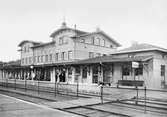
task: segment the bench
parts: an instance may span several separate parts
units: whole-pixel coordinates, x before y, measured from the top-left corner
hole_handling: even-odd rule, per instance
[[[144,81],[134,80],[118,80],[118,87],[119,85],[126,86],[143,86],[144,85]]]

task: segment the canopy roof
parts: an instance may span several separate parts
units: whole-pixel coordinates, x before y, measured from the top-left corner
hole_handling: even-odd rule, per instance
[[[128,57],[120,57],[106,56],[101,56],[103,57],[99,57],[88,59],[75,62],[74,64],[88,64],[103,63],[113,63],[124,62],[128,62],[137,61],[135,62],[145,61],[149,60],[153,58],[152,56],[140,56],[132,58]]]

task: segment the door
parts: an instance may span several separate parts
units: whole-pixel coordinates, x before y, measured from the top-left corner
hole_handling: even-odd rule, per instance
[[[93,72],[92,83],[98,83],[98,66],[93,66],[92,70]]]
[[[113,76],[112,78],[113,74],[113,65],[105,65],[103,68],[103,82],[106,83],[111,83],[113,80]]]

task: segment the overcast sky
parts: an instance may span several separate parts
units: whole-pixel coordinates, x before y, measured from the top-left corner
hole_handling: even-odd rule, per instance
[[[60,27],[64,16],[66,17],[66,22],[69,27],[74,27],[74,24],[76,24],[78,29],[86,31],[95,31],[96,27],[98,27],[116,40],[124,47],[130,46],[130,45],[133,40],[142,43],[142,42],[160,46],[166,48],[167,48],[167,0],[0,0],[0,61],[7,61],[19,59],[20,57],[18,50],[18,45],[21,41],[26,40],[31,40],[45,42],[51,41],[50,34],[58,28]]]

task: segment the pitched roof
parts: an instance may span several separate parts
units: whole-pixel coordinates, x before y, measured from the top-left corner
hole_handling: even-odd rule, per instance
[[[157,50],[158,51],[167,52],[167,49],[159,47],[154,45],[143,43],[141,44],[134,44],[130,47],[120,50],[112,54],[114,54],[129,53],[137,52],[150,51]]]
[[[146,61],[152,58],[152,56],[140,56],[132,58],[128,57],[120,57],[106,56],[101,56],[103,57],[89,58],[91,59],[81,60],[74,63],[75,64],[88,64],[103,63],[109,63],[122,62],[126,62],[139,61],[137,62],[142,61]]]
[[[61,28],[57,30],[50,35],[50,37],[54,38],[59,32],[69,30],[76,32],[77,35],[80,35],[88,33],[88,32],[83,31],[76,29],[65,27],[66,28]]]
[[[41,44],[41,42],[37,42],[29,40],[22,40],[24,41],[20,42],[18,46],[22,46],[24,43],[28,43],[29,42],[35,44],[33,45],[37,45]]]
[[[3,67],[9,68],[8,67],[20,66],[21,64],[21,60],[18,60],[14,61],[10,61],[3,64]]]
[[[43,43],[36,45],[30,48],[35,48],[45,46],[55,44],[55,42],[54,41],[50,41],[52,42]]]

